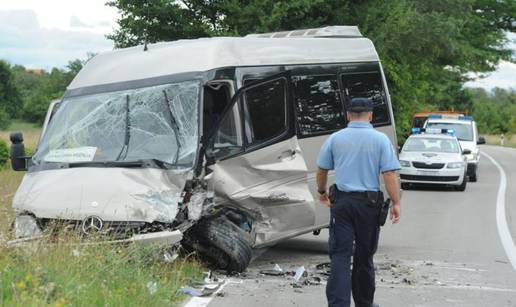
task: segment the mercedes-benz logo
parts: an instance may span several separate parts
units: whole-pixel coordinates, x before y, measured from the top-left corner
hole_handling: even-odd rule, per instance
[[[96,216],[90,216],[86,218],[85,218],[82,223],[82,230],[84,234],[88,235],[88,234],[100,232],[101,229],[102,231],[103,225],[103,220]]]

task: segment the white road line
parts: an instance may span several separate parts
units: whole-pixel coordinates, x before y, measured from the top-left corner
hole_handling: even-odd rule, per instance
[[[207,297],[193,297],[182,307],[206,307],[213,299],[216,295],[218,293],[230,282],[227,279],[220,287],[220,288],[215,291],[211,296]]]
[[[498,232],[503,246],[507,256],[510,261],[512,265],[514,270],[516,271],[516,247],[512,239],[510,231],[508,227],[505,211],[505,198],[507,183],[507,178],[505,172],[501,166],[496,160],[486,153],[480,153],[490,160],[497,168],[500,174],[500,181],[499,188],[497,196],[496,213],[496,219]]]
[[[500,288],[485,286],[477,286],[455,285],[418,285],[420,284],[412,285],[386,284],[379,284],[375,287],[382,288],[395,288],[412,289],[416,290],[423,289],[452,289],[463,290],[482,291],[505,292],[516,292],[516,289]]]

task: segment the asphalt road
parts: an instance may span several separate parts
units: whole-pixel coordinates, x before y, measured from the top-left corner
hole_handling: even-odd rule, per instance
[[[503,246],[497,223],[496,210],[500,178],[500,171],[484,155],[481,159],[479,181],[475,183],[469,183],[465,192],[459,192],[443,189],[405,190],[402,200],[402,218],[400,224],[385,226],[382,230],[379,248],[375,258],[377,269],[377,282],[376,301],[382,306],[516,306],[516,273]],[[323,231],[319,236],[306,235],[286,241],[270,249],[262,250],[251,265],[245,277],[232,277],[222,291],[223,296],[188,305],[216,307],[237,306],[326,306],[324,278],[321,285],[312,285],[295,288],[291,285],[291,278],[259,275],[259,269],[272,269],[275,263],[285,270],[293,270],[304,265],[312,275],[321,276],[314,266],[327,261],[327,232]],[[516,149],[484,146],[480,149],[492,157],[501,165],[507,176],[507,191],[505,197],[505,215],[512,242],[516,242]]]

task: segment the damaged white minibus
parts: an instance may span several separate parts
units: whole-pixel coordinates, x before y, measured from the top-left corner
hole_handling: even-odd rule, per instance
[[[315,185],[316,157],[321,145],[328,135],[346,126],[346,102],[355,97],[370,97],[374,102],[374,126],[385,134],[396,144],[394,121],[387,85],[377,53],[372,42],[362,36],[355,26],[332,26],[323,28],[234,37],[207,38],[161,43],[116,50],[95,56],[82,69],[68,87],[62,100],[51,104],[37,150],[32,157],[25,157],[22,134],[13,132],[11,153],[13,169],[27,171],[13,201],[16,217],[14,232],[18,240],[40,236],[52,221],[58,220],[87,235],[93,233],[107,234],[111,241],[163,241],[170,245],[180,242],[188,248],[194,249],[217,266],[230,271],[243,271],[248,264],[254,248],[272,245],[282,240],[327,227],[329,218],[328,209],[319,204]]]

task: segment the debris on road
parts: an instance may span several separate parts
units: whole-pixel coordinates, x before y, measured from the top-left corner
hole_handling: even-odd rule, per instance
[[[307,275],[306,270],[304,266],[302,266],[297,269],[295,274],[293,278],[296,283],[302,278],[300,277],[306,277]]]
[[[216,292],[222,287],[226,280],[215,277],[211,271],[209,271],[204,273],[205,277],[204,277],[203,281],[195,281],[190,283],[189,286],[181,287],[179,290],[185,294],[196,297],[203,297],[210,296],[214,294],[219,295],[220,292]],[[220,295],[224,297],[224,294]]]
[[[281,267],[277,264],[276,263],[273,269],[266,269],[260,270],[260,274],[274,276],[281,276],[285,275],[285,273]]]

